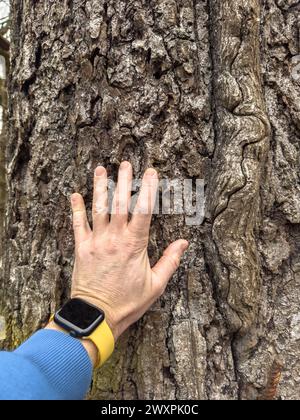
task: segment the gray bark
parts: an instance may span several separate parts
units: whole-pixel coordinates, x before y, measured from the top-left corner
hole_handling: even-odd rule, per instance
[[[2,113],[1,117],[0,130],[0,236],[1,240],[0,245],[0,267],[2,263],[1,257],[3,253],[2,250],[2,243],[4,223],[5,216],[6,200],[6,163],[5,159],[6,139],[6,123],[7,101],[7,92],[6,75],[9,69],[9,44],[7,40],[0,34],[0,55],[5,69],[4,74],[0,76],[0,105]]]
[[[73,241],[70,221],[69,194],[79,190],[91,206],[93,167],[104,163],[114,177],[121,159],[130,159],[138,177],[147,166],[154,165],[163,178],[204,178],[206,186],[206,217],[201,227],[187,227],[182,216],[158,216],[154,218],[149,251],[154,262],[169,242],[179,237],[188,238],[192,246],[161,300],[122,337],[110,362],[95,375],[90,398],[127,399],[139,398],[252,399],[261,398],[267,385],[273,387],[274,366],[284,366],[277,394],[278,399],[296,399],[300,397],[300,308],[300,238],[299,143],[300,115],[298,66],[300,62],[299,28],[300,14],[298,3],[292,0],[133,0],[129,1],[77,0],[42,2],[25,0],[12,3],[12,36],[10,96],[10,135],[8,151],[8,189],[5,264],[2,279],[0,314],[6,319],[6,336],[2,346],[14,346],[47,321],[50,314],[66,299],[69,290],[73,256]]]

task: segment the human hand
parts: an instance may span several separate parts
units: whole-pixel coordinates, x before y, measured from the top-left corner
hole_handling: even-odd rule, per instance
[[[145,172],[139,197],[130,221],[128,221],[128,212],[131,197],[132,167],[129,162],[123,162],[119,168],[118,182],[113,200],[111,216],[109,221],[107,182],[107,173],[104,167],[97,167],[95,171],[92,215],[93,221],[93,231],[89,226],[84,201],[81,195],[77,193],[72,195],[71,200],[73,215],[73,226],[75,238],[75,262],[72,281],[71,298],[80,298],[102,309],[105,313],[107,322],[112,330],[115,340],[132,324],[138,320],[163,293],[169,280],[179,266],[181,257],[188,246],[188,242],[184,240],[177,240],[168,247],[159,261],[151,268],[147,251],[151,218],[155,202],[158,185],[158,175],[154,169],[149,169]]]

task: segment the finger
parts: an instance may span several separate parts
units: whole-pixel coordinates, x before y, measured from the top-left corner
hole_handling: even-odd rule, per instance
[[[93,231],[96,236],[105,229],[104,228],[108,225],[109,220],[108,211],[108,203],[107,180],[107,174],[106,170],[102,165],[96,168],[94,176],[94,181],[93,204],[92,208],[93,226]]]
[[[75,241],[75,245],[79,244],[83,241],[87,239],[91,231],[87,218],[86,210],[84,201],[82,196],[78,193],[74,193],[71,197],[71,202],[73,218],[73,226]]]
[[[158,187],[158,175],[155,169],[149,168],[145,173],[142,182],[141,190],[135,207],[133,212],[131,221],[129,225],[129,228],[136,233],[147,234],[149,233],[150,224],[152,215],[156,200],[156,196]]]
[[[127,224],[128,220],[128,212],[131,198],[132,178],[132,167],[130,163],[126,161],[123,161],[120,166],[118,176],[118,181],[113,200],[111,218],[111,224],[118,228],[122,227]]]
[[[166,287],[168,282],[179,267],[181,258],[188,247],[189,243],[185,240],[180,239],[174,242],[168,246],[168,248],[164,251],[163,255],[160,259],[152,269],[153,274],[154,273],[153,279],[154,285],[153,283],[154,288],[158,291],[158,294],[162,294]]]

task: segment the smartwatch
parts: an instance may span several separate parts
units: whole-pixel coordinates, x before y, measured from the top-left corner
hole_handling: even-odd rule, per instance
[[[62,328],[74,338],[91,340],[96,346],[98,350],[99,359],[96,367],[103,365],[106,360],[110,357],[114,349],[114,337],[110,328],[105,320],[105,315],[103,311],[95,306],[79,298],[75,298],[70,300],[59,310],[55,314],[52,318],[56,324]]]

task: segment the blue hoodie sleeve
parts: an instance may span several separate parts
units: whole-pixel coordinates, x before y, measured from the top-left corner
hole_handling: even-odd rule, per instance
[[[80,341],[62,332],[44,329],[46,330],[40,330],[13,352],[0,352],[0,400],[79,400],[84,398],[89,388],[92,377],[92,364],[87,352]]]

